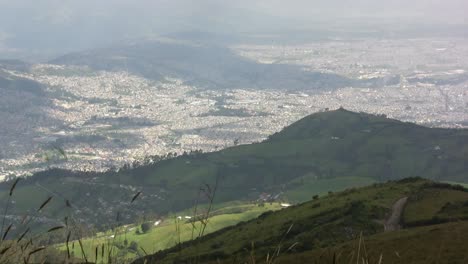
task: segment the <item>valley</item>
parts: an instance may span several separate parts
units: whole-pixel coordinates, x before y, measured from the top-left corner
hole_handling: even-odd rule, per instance
[[[245,0],[229,1],[207,0],[99,0],[64,1],[0,0],[0,264],[296,264],[468,264],[468,29],[467,0],[323,0]]]
[[[126,164],[141,163],[150,156],[197,151],[211,152],[235,145],[259,142],[293,122],[312,113],[343,107],[351,110],[385,115],[389,117],[433,127],[467,127],[467,65],[461,54],[468,54],[464,39],[415,39],[410,41],[365,39],[351,40],[328,40],[309,44],[283,45],[234,45],[229,49],[213,48],[210,54],[210,46],[199,48],[190,43],[176,44],[156,42],[138,46],[144,52],[155,52],[153,57],[143,59],[133,46],[118,49],[98,50],[82,54],[65,56],[45,64],[25,65],[9,62],[0,63],[4,75],[37,83],[41,88],[41,94],[30,93],[21,83],[15,84],[15,90],[2,90],[1,102],[5,107],[11,104],[20,105],[14,111],[0,112],[1,130],[0,179],[28,175],[51,168],[91,171],[103,171],[119,168]],[[26,105],[22,100],[32,98],[37,103]],[[196,56],[182,57],[180,53],[196,52]],[[231,68],[229,80],[221,81]],[[226,65],[217,68],[220,59]],[[332,74],[322,76],[315,73]]]
[[[154,161],[120,169],[116,171],[92,172],[51,169],[21,180],[15,190],[14,207],[10,212],[10,218],[18,218],[30,212],[50,196],[54,197],[48,206],[48,210],[33,219],[34,228],[41,230],[55,224],[63,224],[63,218],[70,215],[87,230],[105,231],[118,211],[122,224],[131,224],[139,217],[161,216],[191,208],[196,200],[205,205],[209,201],[205,195],[200,196],[200,188],[217,189],[216,203],[256,201],[298,203],[310,200],[313,196],[386,181],[418,176],[438,181],[467,183],[466,166],[466,156],[468,152],[466,129],[429,128],[376,115],[353,112],[343,109],[309,115],[259,143],[235,146],[209,153],[194,152],[163,157],[151,157]],[[6,201],[11,182],[0,183],[0,197]],[[137,193],[141,193],[137,203],[131,204],[130,199]]]

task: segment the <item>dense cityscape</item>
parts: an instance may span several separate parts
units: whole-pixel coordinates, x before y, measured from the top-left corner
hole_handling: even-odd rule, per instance
[[[245,0],[229,1],[207,0],[99,0],[64,1],[0,0],[0,217],[0,264],[33,263],[102,263],[123,264],[202,263],[333,264],[359,263],[468,264],[468,70],[468,0],[315,0]]]
[[[26,175],[52,167],[66,168],[76,170],[95,170],[100,171],[116,168],[151,155],[179,154],[196,150],[213,151],[235,145],[261,141],[289,124],[312,113],[342,107],[350,110],[381,114],[400,120],[414,122],[425,126],[448,127],[468,127],[468,62],[462,59],[468,57],[468,43],[462,39],[434,39],[394,40],[363,39],[350,41],[337,40],[298,45],[239,45],[231,47],[237,54],[263,64],[298,64],[306,70],[340,74],[349,78],[364,80],[375,78],[398,78],[395,84],[372,88],[352,87],[323,90],[296,90],[292,87],[270,90],[248,87],[232,89],[209,89],[188,84],[182,79],[168,76],[163,80],[155,81],[124,71],[96,71],[87,67],[44,64],[34,65],[29,73],[7,70],[12,75],[37,81],[45,87],[46,100],[45,104],[31,105],[11,113],[1,113],[1,122],[8,125],[3,127],[0,139],[3,147],[0,151],[0,179],[14,175]],[[5,103],[12,98],[3,97]]]

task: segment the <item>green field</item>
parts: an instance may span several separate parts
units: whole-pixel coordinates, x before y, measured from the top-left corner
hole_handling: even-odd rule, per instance
[[[95,237],[83,239],[82,242],[88,260],[94,260],[95,256],[96,247],[101,249],[103,244],[107,248],[110,246],[113,250],[112,257],[120,259],[132,259],[143,256],[147,253],[151,254],[174,246],[179,242],[187,241],[197,237],[201,226],[199,221],[194,226],[183,218],[190,212],[182,212],[173,216],[169,216],[164,218],[159,225],[154,227],[146,233],[137,234],[136,231],[141,231],[140,225],[128,225],[117,229],[120,231],[110,231],[98,233]],[[257,217],[261,214],[270,211],[274,211],[282,208],[278,203],[272,204],[265,204],[261,206],[255,204],[221,205],[222,209],[214,210],[209,220],[205,234],[208,234],[226,227],[234,225],[240,222],[249,220]],[[74,249],[71,251],[74,256],[82,258],[82,252],[77,241],[74,241]],[[134,242],[138,245],[137,250],[129,249],[130,245]],[[62,244],[57,246],[59,250],[66,251],[66,245]],[[103,262],[107,262],[108,256],[107,254]],[[182,220],[178,220],[177,216],[181,216]],[[156,219],[150,222],[152,223],[156,222]],[[179,231],[175,228],[178,227]]]
[[[253,249],[256,261],[261,262],[279,248],[283,249],[279,263],[310,263],[304,259],[315,260],[323,253],[350,254],[356,249],[356,241],[361,235],[366,238],[369,253],[374,263],[378,263],[379,252],[385,252],[388,260],[382,263],[415,263],[423,263],[436,247],[455,244],[448,239],[450,234],[454,235],[454,241],[460,242],[463,236],[456,233],[466,230],[468,217],[468,190],[446,184],[442,184],[416,178],[399,181],[381,184],[330,194],[303,204],[275,212],[265,214],[256,219],[233,227],[227,228],[206,237],[196,244],[192,242],[185,243],[181,248],[172,248],[148,258],[149,263],[171,263],[175,260],[184,262],[198,259],[205,263],[240,263],[252,257]],[[407,205],[403,208],[402,217],[403,231],[384,232],[384,223],[391,213],[394,203],[403,197],[408,197]],[[464,251],[463,246],[459,244],[454,248],[440,251],[439,263],[463,263]],[[395,256],[388,256],[392,250],[405,257],[401,262],[393,262]],[[350,263],[349,255],[342,255],[342,260],[338,263]],[[334,263],[321,258],[322,263]],[[144,263],[143,259],[136,263]],[[436,234],[444,235],[438,238]],[[293,251],[287,252],[292,247]]]

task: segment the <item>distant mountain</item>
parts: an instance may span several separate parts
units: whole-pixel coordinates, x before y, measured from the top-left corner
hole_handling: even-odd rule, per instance
[[[441,263],[464,263],[467,255],[464,246],[464,236],[456,235],[468,232],[468,213],[467,208],[468,190],[460,186],[452,186],[414,178],[356,189],[350,189],[343,192],[331,194],[281,211],[265,213],[256,219],[229,227],[197,239],[137,260],[133,263],[226,263],[264,263],[268,258],[273,263],[354,263],[353,260],[359,259],[358,263],[430,263],[436,259]],[[439,250],[442,244],[445,250]]]
[[[50,109],[52,105],[52,99],[48,95],[44,85],[33,80],[15,75],[9,73],[12,71],[18,72],[27,71],[25,64],[14,62],[10,62],[0,61],[0,118],[1,122],[0,129],[0,141],[2,145],[0,152],[0,159],[15,159],[26,154],[27,149],[34,145],[31,135],[42,136],[43,132],[37,131],[37,126],[52,127],[56,126],[62,123],[48,115],[46,109]],[[17,144],[18,138],[21,138],[21,144]]]
[[[7,67],[3,68],[2,62],[0,60],[0,90],[14,90],[18,92],[27,92],[32,94],[39,95],[43,94],[43,86],[39,83],[33,80],[12,75],[1,69],[7,69]],[[9,69],[13,68],[17,68],[24,69],[22,65],[11,64],[7,66]]]
[[[216,89],[233,88],[283,89],[290,90],[331,89],[354,86],[365,87],[371,87],[380,86],[385,83],[385,80],[378,78],[366,81],[350,79],[336,74],[304,71],[301,66],[280,64],[261,64],[238,55],[226,48],[207,44],[191,44],[186,41],[177,41],[168,42],[147,42],[69,54],[50,61],[52,64],[88,66],[96,70],[117,71],[126,71],[155,80],[160,80],[165,77],[172,77],[179,78],[190,84],[205,88],[212,88]]]
[[[24,113],[26,108],[34,107],[38,108],[43,105],[48,104],[49,98],[45,95],[44,86],[36,81],[26,78],[16,76],[11,74],[5,70],[10,69],[22,70],[24,65],[22,64],[9,64],[5,67],[0,60],[0,114]],[[2,118],[1,120],[11,121],[11,119],[20,118],[15,114],[6,119]]]
[[[15,71],[25,72],[29,70],[31,66],[31,64],[20,60],[14,60],[0,59],[0,69],[14,70]]]
[[[373,115],[340,109],[311,115],[295,123],[261,143],[233,147],[213,153],[195,153],[174,157],[145,165],[138,165],[104,173],[74,172],[55,169],[39,173],[22,181],[18,186],[17,195],[29,199],[19,199],[15,205],[18,215],[35,206],[35,202],[52,195],[56,197],[51,203],[47,217],[57,219],[66,213],[64,200],[69,200],[83,222],[105,228],[108,221],[114,217],[117,209],[129,223],[138,215],[151,213],[164,214],[185,209],[191,207],[200,187],[206,184],[213,186],[218,181],[217,203],[240,200],[284,200],[299,202],[308,200],[314,195],[385,181],[417,176],[439,181],[467,182],[468,130],[429,128]],[[139,202],[130,206],[124,203],[138,191],[142,192]],[[1,183],[0,197],[6,195],[10,183]]]

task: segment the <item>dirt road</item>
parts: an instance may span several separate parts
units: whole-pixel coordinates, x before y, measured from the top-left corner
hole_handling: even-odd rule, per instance
[[[385,232],[398,230],[402,227],[400,225],[402,213],[403,213],[403,209],[407,201],[408,197],[403,197],[393,204],[392,209],[391,215],[390,216],[385,222],[384,226],[384,230]]]

